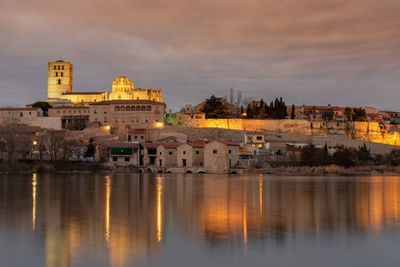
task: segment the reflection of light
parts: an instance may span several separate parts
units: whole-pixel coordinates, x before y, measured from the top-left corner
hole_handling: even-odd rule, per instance
[[[36,173],[33,173],[32,180],[32,229],[35,230],[36,226],[36,191],[37,181],[37,177]]]
[[[105,189],[106,193],[105,200],[105,237],[107,241],[110,241],[110,203],[111,185],[111,181],[110,176],[106,176],[105,179]]]
[[[243,205],[243,241],[246,246],[247,244],[247,188],[248,187],[244,186],[246,188],[244,188]]]
[[[260,174],[259,181],[259,205],[260,215],[262,215],[263,205],[263,182],[262,177]]]
[[[162,179],[159,175],[159,177],[157,177],[157,241],[160,242],[162,238],[162,189],[163,191],[162,184]]]

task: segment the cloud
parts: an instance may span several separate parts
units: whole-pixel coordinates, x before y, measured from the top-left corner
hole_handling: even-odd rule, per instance
[[[0,105],[24,104],[46,96],[47,61],[63,58],[75,64],[75,90],[102,90],[110,88],[112,79],[121,74],[129,75],[141,87],[163,87],[168,107],[177,108],[184,103],[196,103],[213,93],[224,96],[231,88],[242,91],[249,96],[269,99],[281,95],[290,103],[310,103],[352,105],[368,105],[396,109],[400,99],[398,92],[400,81],[400,19],[397,13],[400,7],[400,1],[346,0],[257,0],[241,1],[237,0],[201,1],[173,0],[121,1],[18,1],[4,0],[0,5],[0,33],[2,37],[0,45],[0,89],[5,97],[0,100]]]

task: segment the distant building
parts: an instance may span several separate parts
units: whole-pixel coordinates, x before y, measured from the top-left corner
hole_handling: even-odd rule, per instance
[[[104,101],[117,100],[145,100],[157,102],[163,102],[162,89],[135,88],[135,82],[124,76],[121,76],[113,80],[111,92],[73,92],[73,65],[69,62],[61,60],[57,61],[48,63],[48,101],[58,103],[67,100],[74,104],[86,105],[91,103]]]
[[[135,128],[162,128],[164,124],[165,103],[146,100],[113,100],[111,101],[104,101],[91,104],[89,108],[90,115],[89,120],[90,124],[108,125],[112,127]]]
[[[74,130],[81,130],[88,126],[89,120],[89,107],[83,106],[56,106],[48,110],[48,117],[61,117],[61,124],[63,129]]]

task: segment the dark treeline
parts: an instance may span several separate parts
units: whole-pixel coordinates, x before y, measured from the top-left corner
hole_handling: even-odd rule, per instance
[[[271,101],[269,105],[262,99],[259,101],[253,101],[247,105],[246,111],[246,115],[245,117],[249,119],[285,119],[288,115],[287,111],[287,107],[285,103],[282,99],[283,98],[277,98],[273,101]]]
[[[310,144],[303,148],[301,154],[301,164],[308,166],[321,166],[334,164],[339,166],[348,167],[356,166],[361,165],[376,165],[380,164],[396,166],[400,165],[400,150],[392,150],[390,154],[384,155],[376,155],[372,156],[370,152],[365,143],[358,148],[353,148],[342,146],[337,147],[337,149],[331,156],[326,145],[322,148],[318,148],[314,145]]]

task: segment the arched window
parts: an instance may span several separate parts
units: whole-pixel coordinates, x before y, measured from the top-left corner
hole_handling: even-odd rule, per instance
[[[135,106],[131,106],[131,111],[136,111],[136,110]]]
[[[126,111],[130,111],[130,109],[131,111],[130,106],[126,106]]]
[[[146,111],[146,106],[141,106],[141,111]]]
[[[119,111],[120,109],[120,107],[119,106],[115,106],[115,111]]]
[[[58,66],[58,70],[60,70],[60,66]]]
[[[54,70],[56,70],[56,65],[54,65]]]
[[[120,109],[120,111],[125,111],[125,106],[121,106]]]
[[[61,84],[61,79],[58,79],[58,84]]]
[[[151,106],[149,106],[151,105],[147,106],[147,111],[151,111]]]

